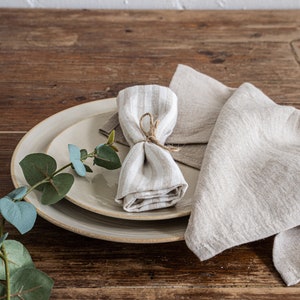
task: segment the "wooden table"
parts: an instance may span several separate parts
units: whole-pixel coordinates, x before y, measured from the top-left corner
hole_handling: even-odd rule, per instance
[[[120,89],[137,84],[154,84],[168,85],[178,63],[186,64],[235,88],[245,81],[253,83],[278,103],[300,107],[300,11],[100,11],[78,10],[17,10],[1,9],[0,17],[0,195],[4,195],[13,189],[10,173],[10,161],[13,150],[24,134],[40,121],[57,112],[75,105],[99,99],[116,96]],[[20,240],[28,248],[37,267],[53,278],[55,283],[51,299],[237,299],[300,299],[300,285],[286,288],[272,263],[272,237],[228,250],[206,262],[200,262],[187,248],[184,241],[157,245],[151,244],[125,244],[92,239],[69,232],[39,218],[32,231],[22,237],[10,227],[10,237]]]

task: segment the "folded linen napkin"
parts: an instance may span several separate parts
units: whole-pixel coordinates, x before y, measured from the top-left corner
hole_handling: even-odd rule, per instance
[[[124,210],[131,212],[137,212],[162,208],[173,206],[182,198],[188,186],[179,168],[173,159],[169,151],[164,145],[167,138],[172,132],[177,120],[177,97],[169,88],[156,85],[148,85],[144,86],[136,86],[124,89],[118,94],[117,101],[119,116],[119,121],[125,138],[131,149],[123,162],[120,174],[116,201],[123,205]]]
[[[300,281],[300,227],[296,227],[300,222],[300,111],[292,107],[277,105],[257,88],[249,83],[243,84],[230,95],[222,106],[211,101],[211,107],[206,98],[201,96],[208,91],[214,92],[215,84],[206,80],[204,85],[200,74],[197,78],[190,75],[196,72],[190,68],[181,65],[174,76],[176,81],[180,78],[180,86],[172,86],[173,91],[179,95],[178,89],[183,96],[178,96],[178,102],[184,95],[184,87],[187,81],[196,89],[201,86],[198,92],[198,101],[205,102],[206,110],[201,113],[207,117],[201,120],[203,127],[212,125],[212,131],[202,131],[198,137],[200,141],[208,137],[209,141],[204,156],[194,197],[194,204],[185,235],[186,245],[202,260],[206,260],[225,250],[234,246],[265,238],[277,234],[274,245],[273,254],[274,264],[288,286]],[[185,123],[187,116],[182,116],[181,124]],[[184,99],[187,105],[191,102],[188,97]]]

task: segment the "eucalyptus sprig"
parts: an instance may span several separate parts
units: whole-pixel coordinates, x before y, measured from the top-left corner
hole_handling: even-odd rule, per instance
[[[92,164],[111,170],[119,168],[121,164],[119,157],[116,152],[119,151],[114,144],[115,132],[112,131],[105,144],[100,144],[90,153],[85,149],[79,149],[76,145],[68,144],[70,162],[58,169],[56,161],[52,156],[42,153],[33,153],[26,156],[20,163],[24,176],[29,186],[23,186],[14,190],[7,195],[0,199],[0,300],[22,299],[31,300],[43,299],[44,300],[49,299],[53,285],[53,280],[46,274],[36,269],[29,253],[26,249],[20,242],[13,240],[7,240],[8,232],[5,232],[5,223],[7,222],[14,226],[21,234],[25,234],[33,228],[37,215],[35,207],[31,203],[23,201],[27,195],[34,190],[41,191],[40,202],[45,205],[52,205],[63,199],[69,191],[74,182],[74,174],[62,172],[71,167],[78,176],[85,176],[87,172],[93,172],[91,168],[83,162],[90,158],[94,159]]]

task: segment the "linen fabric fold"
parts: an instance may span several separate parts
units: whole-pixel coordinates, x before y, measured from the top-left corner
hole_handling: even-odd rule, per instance
[[[143,86],[136,86],[127,88],[119,92],[117,99],[118,115],[123,134],[130,147],[130,149],[122,165],[116,198],[116,202],[120,203],[127,212],[136,212],[152,210],[174,206],[183,196],[188,186],[179,168],[173,159],[169,151],[164,148],[165,141],[172,132],[177,120],[177,97],[169,88],[156,85],[147,85]],[[150,125],[155,126],[154,139],[144,133],[151,131]],[[149,114],[149,116],[143,117],[144,114]],[[151,117],[155,123],[152,122]]]
[[[273,261],[276,268],[287,285],[289,286],[297,284],[299,282],[300,274],[300,261],[299,257],[300,249],[300,226],[293,228],[286,231],[280,233],[276,235],[274,242],[273,253]]]
[[[197,185],[193,199],[193,206],[185,236],[187,246],[202,260],[208,259],[232,247],[275,235],[273,250],[273,259],[274,265],[287,285],[293,285],[300,282],[300,111],[294,107],[278,105],[252,84],[246,82],[236,89],[225,86],[220,82],[187,66],[179,64],[169,86],[178,98],[178,118],[172,134],[166,139],[166,143],[173,143],[181,145],[181,151],[173,154],[174,159],[200,169]],[[116,118],[114,126],[118,126]],[[120,131],[120,137],[124,134]]]
[[[261,91],[249,83],[245,83],[235,90],[224,90],[224,96],[229,96],[221,107],[214,102],[208,103],[209,98],[200,96],[219,89],[214,82],[206,80],[204,85],[200,74],[198,78],[200,82],[188,74],[196,72],[189,67],[181,66],[174,76],[182,82],[193,78],[190,84],[194,85],[194,91],[201,87],[198,92],[198,101],[205,102],[206,110],[201,112],[207,119],[202,119],[204,128],[211,126],[211,131],[204,131],[197,138],[209,139],[204,156],[193,200],[193,206],[185,236],[187,246],[202,260],[206,260],[231,247],[254,241],[278,234],[275,239],[273,254],[274,264],[288,286],[300,281],[300,258],[299,254],[300,244],[300,207],[300,111],[293,107],[277,105]],[[173,90],[177,90],[177,95],[185,95],[183,86],[173,86]],[[187,116],[183,115],[181,119],[181,125],[185,122]],[[184,100],[188,105],[192,99],[188,97]],[[210,122],[215,120],[214,125]]]
[[[174,159],[178,162],[197,169],[201,168],[202,159],[204,155],[207,143],[219,113],[224,104],[231,95],[235,89],[226,86],[218,81],[187,66],[183,65],[178,65],[177,69],[170,83],[169,87],[176,95],[178,99],[178,115],[176,124],[173,131],[166,141],[166,144],[176,145],[180,148],[179,152],[170,152]],[[111,117],[99,130],[103,134],[107,136],[114,129],[116,133],[116,141],[124,145],[128,145],[120,126],[118,113],[116,112]]]
[[[224,104],[236,89],[225,86],[225,85],[220,82],[185,65],[178,65],[176,71],[171,80],[169,87],[178,97],[178,113],[177,122],[172,134],[167,141],[168,143],[191,144],[199,144],[208,142],[212,131],[214,127],[219,114]]]
[[[173,138],[172,143],[168,142],[169,139],[167,139],[166,144],[175,146],[179,148],[179,151],[171,152],[170,153],[175,161],[194,168],[199,170],[201,166],[202,160],[206,147],[207,142],[199,143],[182,143],[180,136],[180,134],[177,134],[176,138]],[[99,130],[100,133],[106,136],[108,136],[111,131],[115,129],[115,141],[121,144],[129,146],[124,136],[121,128],[119,122],[119,117],[117,112],[111,116],[108,120]]]

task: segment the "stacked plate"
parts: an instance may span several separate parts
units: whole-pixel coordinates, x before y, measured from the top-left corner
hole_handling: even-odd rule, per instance
[[[191,197],[194,191],[198,171],[183,165],[179,165],[189,185],[189,189],[184,198],[175,207],[139,213],[127,213],[113,200],[117,190],[119,170],[108,170],[92,165],[92,161],[89,163],[94,173],[88,173],[86,177],[75,176],[75,182],[65,199],[54,205],[48,206],[39,203],[40,192],[33,192],[28,195],[26,200],[35,206],[39,215],[56,225],[82,235],[106,240],[131,243],[157,243],[177,241],[183,239],[191,208]],[[48,118],[37,125],[26,134],[18,145],[13,155],[11,166],[12,179],[16,187],[27,185],[20,167],[19,163],[27,154],[40,152],[47,153],[55,158],[59,167],[69,163],[68,144],[74,144],[91,152],[97,145],[105,142],[106,138],[99,133],[99,129],[117,109],[115,98],[86,103],[64,110]],[[128,152],[128,147],[118,145],[121,160],[123,160]]]

